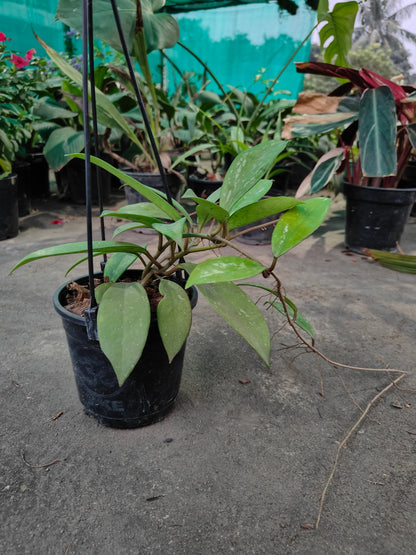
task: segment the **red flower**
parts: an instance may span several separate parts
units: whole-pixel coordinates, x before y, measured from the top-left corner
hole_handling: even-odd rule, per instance
[[[34,53],[35,55],[36,51],[33,47],[32,49],[28,50],[25,56],[25,59],[29,62],[32,58]]]
[[[0,32],[0,42],[4,42],[4,41],[8,40],[6,36],[3,32]]]
[[[22,57],[14,54],[12,54],[11,57],[11,62],[15,65],[17,69],[19,69],[25,66],[27,66],[29,65],[29,61]]]

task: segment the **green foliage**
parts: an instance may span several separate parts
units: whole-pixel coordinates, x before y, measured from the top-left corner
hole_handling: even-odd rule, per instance
[[[253,276],[266,280],[270,276],[275,285],[266,289],[275,297],[273,307],[279,312],[288,305],[292,320],[297,309],[280,294],[274,269],[277,259],[311,234],[325,218],[329,208],[329,200],[316,198],[304,201],[284,197],[261,199],[272,181],[263,179],[287,144],[283,141],[268,141],[243,151],[233,160],[222,192],[208,199],[195,199],[199,204],[198,220],[195,224],[178,203],[169,204],[164,194],[139,183],[99,159],[93,158],[93,162],[136,188],[149,202],[127,206],[116,212],[104,211],[103,218],[120,217],[129,221],[116,234],[137,225],[155,230],[159,236],[158,244],[151,252],[146,246],[122,241],[93,241],[93,254],[112,254],[105,267],[106,282],[96,287],[96,297],[99,303],[98,314],[98,332],[101,348],[111,362],[120,384],[124,382],[138,361],[147,338],[151,315],[146,289],[158,291],[162,298],[154,314],[170,361],[184,344],[191,325],[191,312],[186,288],[195,285],[213,307],[251,346],[265,363],[269,365],[270,349],[270,333],[264,316],[254,301],[235,283]],[[240,232],[235,226],[242,224],[256,224],[257,219],[274,214],[278,217],[280,212],[284,212],[274,230],[270,258],[267,263],[246,252],[234,241],[235,235],[252,231],[252,226]],[[87,244],[82,242],[45,248],[27,255],[12,270],[38,259],[61,255],[87,253]],[[125,282],[117,281],[126,269],[139,261],[141,269],[139,281]],[[183,262],[189,255],[203,252],[215,255],[197,264]],[[310,335],[307,322],[300,317],[294,321]],[[179,277],[185,269],[188,274],[187,282]],[[220,254],[225,247],[226,255]]]
[[[390,48],[382,46],[378,43],[371,43],[365,46],[355,46],[354,44],[348,55],[348,59],[350,66],[360,68],[364,67],[382,75],[389,79],[400,74],[400,70],[392,61]]]

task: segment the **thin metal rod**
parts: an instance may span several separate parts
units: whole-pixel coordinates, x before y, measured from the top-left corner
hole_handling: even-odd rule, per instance
[[[93,27],[93,4],[92,0],[89,0],[88,5],[88,36],[89,58],[89,69],[91,88],[91,111],[93,127],[93,134],[94,140],[92,150],[95,156],[99,157],[98,132],[97,117],[96,100],[95,83],[94,60]],[[99,212],[102,213],[103,209],[103,201],[102,186],[101,171],[99,167],[95,165],[95,171],[97,187]],[[101,239],[105,241],[105,227],[104,218],[100,218],[100,223]],[[102,258],[105,264],[107,261],[107,255],[105,253]]]
[[[147,132],[158,168],[159,172],[161,175],[163,185],[168,201],[173,205],[172,196],[167,181],[166,176],[155,141],[149,120],[148,119],[142,96],[135,77],[133,66],[122,28],[117,6],[115,0],[111,0],[112,7],[117,28],[127,65],[131,81],[133,86],[137,101],[139,105]]]
[[[83,88],[83,117],[85,148],[85,178],[86,200],[87,235],[88,257],[89,286],[90,294],[90,308],[97,306],[94,289],[93,241],[92,236],[92,218],[91,195],[91,173],[90,150],[89,116],[88,95],[88,45],[89,13],[88,4],[93,0],[83,0],[83,15],[82,38],[83,66],[82,76]]]

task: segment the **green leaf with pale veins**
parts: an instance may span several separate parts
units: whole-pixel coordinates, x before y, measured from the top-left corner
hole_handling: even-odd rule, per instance
[[[198,285],[203,283],[226,282],[248,278],[257,275],[265,270],[264,266],[253,260],[241,257],[229,256],[223,256],[206,260],[196,265],[187,281],[186,288],[192,285]]]
[[[262,314],[256,305],[252,300],[241,288],[234,284],[229,282],[223,283],[198,284],[198,289],[201,293],[228,324],[236,330],[258,354],[268,367],[269,366],[270,354],[270,333],[268,327]],[[188,273],[192,274],[194,265],[189,263],[185,263],[181,265]]]
[[[228,229],[230,231],[236,228],[253,223],[261,219],[272,215],[276,215],[291,208],[303,202],[291,197],[273,197],[271,198],[263,199],[249,206],[240,209],[232,215],[227,223]]]
[[[120,386],[124,383],[133,370],[140,358],[147,339],[151,316],[150,305],[146,291],[140,283],[136,282],[126,283],[115,283],[107,289],[100,302],[97,317],[98,336],[101,348],[111,363],[116,374]]]
[[[170,362],[180,350],[189,334],[192,320],[190,300],[185,290],[176,283],[169,280],[161,280],[159,287],[159,292],[163,295],[163,299],[159,303],[157,309],[157,319],[160,334]]]

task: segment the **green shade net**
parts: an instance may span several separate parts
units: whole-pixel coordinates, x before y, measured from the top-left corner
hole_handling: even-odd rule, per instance
[[[224,87],[230,85],[247,90],[255,94],[262,94],[269,82],[273,80],[312,28],[316,18],[316,12],[307,6],[304,0],[296,0],[298,7],[295,15],[289,15],[288,11],[280,9],[277,3],[272,3],[262,0],[187,0],[167,0],[165,10],[174,13],[180,27],[180,41],[197,54],[216,76]],[[40,56],[45,54],[33,35],[33,30],[51,46],[60,52],[65,51],[65,29],[61,22],[54,20],[58,0],[0,0],[0,30],[14,40],[6,46],[23,54],[31,48],[35,48]],[[310,46],[308,41],[294,58],[274,89],[281,96],[296,98],[303,84],[303,75],[296,73],[294,61],[308,61]],[[170,63],[162,60],[160,52],[153,52],[150,57],[156,83],[163,83],[171,93],[181,79]],[[165,52],[179,70],[202,75],[205,70],[194,58],[178,46]],[[74,46],[79,54],[82,41],[75,41]],[[219,92],[214,83],[209,83],[208,90]]]
[[[280,10],[276,4],[261,2],[252,2],[213,9],[192,11],[174,14],[180,26],[180,41],[198,55],[214,74],[224,87],[230,85],[247,90],[257,95],[261,95],[269,84],[277,75],[314,26],[316,18],[316,12],[309,8],[303,1],[299,0],[296,16]],[[300,50],[284,72],[274,90],[278,96],[286,96],[296,98],[303,85],[303,75],[296,73],[294,61],[308,61],[310,50],[310,40]],[[165,51],[170,60],[182,71],[204,74],[204,67],[182,48],[178,45]],[[161,82],[161,73],[162,69],[165,86],[172,91],[181,79],[178,72],[173,70],[170,63],[163,62],[163,69],[160,53],[155,52],[150,55],[156,82]],[[207,89],[219,92],[215,84],[211,82]],[[223,2],[196,2],[196,4],[215,4]]]
[[[64,51],[64,30],[63,25],[60,21],[55,21],[55,14],[58,0],[0,0],[0,31],[13,40],[7,43],[7,48],[24,53],[31,48],[35,48],[40,56],[45,56],[45,52],[36,39],[32,31],[34,31],[53,47],[59,51]]]

